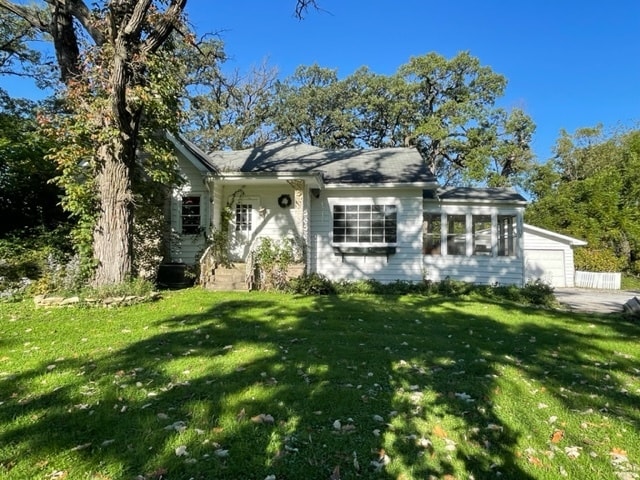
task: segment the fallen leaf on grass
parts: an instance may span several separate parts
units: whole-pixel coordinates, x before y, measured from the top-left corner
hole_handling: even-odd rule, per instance
[[[530,463],[536,466],[540,467],[543,465],[541,460],[538,458],[534,456],[529,456],[528,458],[527,456],[529,463]]]
[[[83,450],[91,446],[91,445],[90,441],[89,443],[82,444],[72,448],[71,451],[76,451]]]
[[[226,449],[219,448],[214,451],[214,454],[218,457],[223,458],[228,457],[229,453],[230,452]]]
[[[339,465],[335,467],[330,477],[329,476],[329,480],[340,480],[341,478],[340,473],[340,469]]]
[[[436,425],[433,429],[432,433],[436,436],[440,438],[447,438],[447,436],[448,436],[446,432],[440,425]]]
[[[574,446],[570,446],[572,447],[565,447],[565,452],[568,457],[572,459],[577,459],[580,455],[580,450],[582,450],[582,447]]]
[[[273,416],[269,414],[266,414],[262,413],[251,418],[251,421],[255,423],[273,424],[275,420]]]
[[[551,442],[554,443],[559,443],[564,437],[564,431],[562,430],[555,430],[552,435],[551,438]]]
[[[384,466],[388,465],[391,461],[390,457],[387,455],[384,449],[381,449],[381,450],[377,452],[377,458],[376,460],[372,460],[370,463],[376,470],[377,471],[381,470]]]

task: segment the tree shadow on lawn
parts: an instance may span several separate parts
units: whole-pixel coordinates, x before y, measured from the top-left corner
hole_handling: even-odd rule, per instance
[[[22,416],[0,435],[2,445],[16,444],[14,457],[0,459],[6,470],[22,471],[19,457],[40,458],[42,472],[68,469],[69,478],[86,478],[89,472],[109,478],[230,478],[327,479],[339,466],[341,478],[399,478],[456,477],[493,478],[500,472],[504,478],[536,478],[520,458],[524,435],[550,435],[554,427],[541,421],[535,425],[507,423],[509,416],[498,407],[506,370],[522,375],[527,390],[521,393],[535,400],[535,391],[543,387],[568,409],[617,408],[630,424],[638,425],[638,414],[628,414],[639,401],[637,394],[625,393],[616,373],[640,368],[637,358],[622,355],[613,363],[595,365],[611,353],[591,328],[575,328],[576,315],[507,306],[500,307],[513,321],[495,320],[483,313],[483,304],[419,297],[322,297],[308,298],[240,296],[217,304],[213,293],[210,306],[199,313],[158,320],[154,328],[163,329],[148,338],[94,359],[80,358],[57,362],[56,371],[75,375],[64,387],[38,395],[29,393],[24,385],[41,377],[48,363],[1,382],[2,391],[18,392],[16,397],[0,405],[0,422],[7,424]],[[599,317],[587,321],[615,330],[615,337],[637,339],[638,327],[613,323]],[[66,465],[45,464],[53,456]]]

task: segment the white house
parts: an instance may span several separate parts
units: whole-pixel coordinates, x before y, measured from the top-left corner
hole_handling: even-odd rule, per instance
[[[326,150],[289,140],[240,151],[218,151],[207,154],[182,138],[169,137],[175,145],[184,184],[172,193],[170,218],[174,240],[169,261],[191,265],[198,262],[212,233],[226,229],[230,259],[242,265],[261,238],[290,239],[303,248],[306,271],[319,273],[333,280],[375,279],[382,282],[457,279],[477,283],[524,284],[533,271],[525,267],[525,230],[523,216],[526,200],[520,195],[508,189],[470,188],[442,189],[415,148],[393,148],[369,150]]]

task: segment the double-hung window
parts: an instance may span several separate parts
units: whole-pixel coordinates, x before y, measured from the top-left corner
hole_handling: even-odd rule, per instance
[[[181,228],[182,234],[189,235],[194,235],[200,233],[201,229],[201,211],[200,196],[182,196],[181,219]]]
[[[333,210],[333,243],[341,245],[384,245],[395,244],[397,240],[397,207],[393,205],[334,205]]]

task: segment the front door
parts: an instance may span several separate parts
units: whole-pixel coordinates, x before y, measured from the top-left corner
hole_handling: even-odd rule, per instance
[[[236,202],[234,209],[233,221],[230,227],[232,231],[230,237],[231,238],[230,253],[231,259],[235,261],[245,261],[250,250],[259,217],[258,212],[259,208],[258,199],[249,197],[243,197]]]

